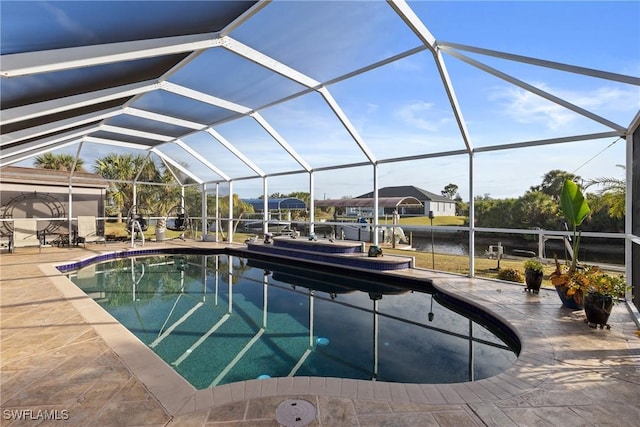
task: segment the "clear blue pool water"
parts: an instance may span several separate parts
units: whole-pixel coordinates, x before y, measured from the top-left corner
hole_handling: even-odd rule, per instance
[[[498,374],[513,364],[518,355],[502,339],[480,324],[446,307],[428,293],[403,289],[379,282],[372,282],[227,255],[161,255],[119,259],[91,265],[69,273],[69,278],[198,389],[249,379],[294,376],[321,376],[412,383],[446,383],[477,380]]]

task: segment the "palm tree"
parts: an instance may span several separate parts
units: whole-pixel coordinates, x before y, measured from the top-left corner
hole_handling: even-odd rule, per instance
[[[626,180],[610,177],[600,177],[587,181],[585,188],[596,186],[600,187],[597,193],[600,197],[600,201],[603,205],[608,206],[608,214],[615,218],[623,218],[625,214],[626,188]],[[625,166],[621,165],[616,165],[624,170]]]
[[[531,187],[531,191],[539,191],[552,197],[555,202],[559,202],[560,196],[565,180],[570,180],[580,185],[581,177],[565,171],[556,169],[548,172],[543,176],[543,180],[540,185]]]
[[[166,217],[172,209],[180,203],[181,197],[180,188],[175,185],[171,185],[175,180],[173,176],[169,170],[165,168],[158,181],[168,185],[156,186],[158,185],[142,186],[138,194],[138,203],[146,208],[155,215],[159,217],[156,223],[156,227],[162,229],[166,229]]]
[[[83,165],[84,161],[80,158],[77,158],[69,154],[55,154],[48,152],[34,158],[34,166],[38,168],[65,171],[71,171],[75,160],[75,166],[74,171],[83,171]]]
[[[142,181],[156,181],[159,174],[155,164],[146,160],[146,156],[142,155],[122,154],[112,153],[96,160],[94,166],[94,171],[107,180],[113,180],[119,182],[110,182],[107,196],[117,208],[118,222],[122,222],[122,218],[123,212],[127,212],[133,206],[133,181],[140,170],[144,166],[139,178]]]
[[[253,206],[242,201],[242,200],[238,194],[233,194],[233,217],[236,219],[241,219],[245,214],[254,212]],[[228,197],[223,197],[219,199],[219,212],[215,215],[219,218],[228,218],[229,204]],[[234,234],[240,222],[240,221],[235,221],[233,233],[234,231]],[[220,230],[223,236],[223,239],[227,239],[225,238],[223,230]],[[211,206],[215,206],[215,201],[209,205]]]

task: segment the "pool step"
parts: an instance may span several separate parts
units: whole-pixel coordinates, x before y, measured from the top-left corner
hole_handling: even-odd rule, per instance
[[[413,268],[413,257],[395,256],[369,257],[368,254],[362,252],[362,243],[323,240],[311,241],[300,238],[294,239],[287,237],[274,238],[273,243],[266,243],[258,241],[250,241],[246,243],[249,251],[304,260],[377,271],[398,270]]]

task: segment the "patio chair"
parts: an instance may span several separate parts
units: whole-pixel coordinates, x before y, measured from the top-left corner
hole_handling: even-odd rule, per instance
[[[39,246],[38,247],[41,253],[42,243],[38,235],[37,220],[33,218],[18,218],[13,220],[13,224],[12,247],[14,252],[18,248]]]
[[[100,236],[97,234],[96,223],[96,216],[78,216],[77,243],[82,243],[86,247],[86,242],[103,243],[106,245],[106,240],[104,236]]]

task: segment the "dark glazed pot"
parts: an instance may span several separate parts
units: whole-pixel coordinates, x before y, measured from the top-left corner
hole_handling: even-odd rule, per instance
[[[577,303],[573,296],[566,296],[567,287],[563,286],[555,286],[557,292],[561,300],[564,307],[574,310],[580,310],[584,308],[583,304]]]
[[[534,293],[539,293],[543,278],[543,272],[527,269],[525,271],[525,280],[526,286],[525,290],[530,291]]]
[[[614,301],[612,297],[608,295],[603,295],[595,293],[588,293],[584,299],[584,309],[589,326],[595,328],[600,326],[600,328],[604,327],[611,328],[607,323],[612,310]]]

